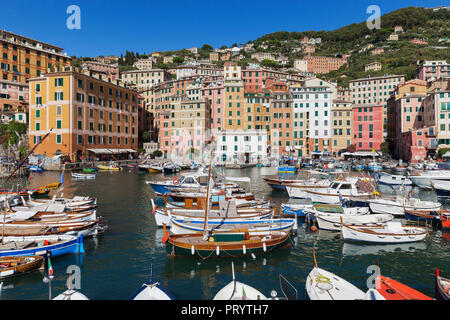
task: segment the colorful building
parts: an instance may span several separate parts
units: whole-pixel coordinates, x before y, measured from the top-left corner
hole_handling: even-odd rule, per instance
[[[332,132],[332,145],[331,150],[333,154],[338,153],[344,150],[349,147],[352,143],[353,139],[353,112],[352,103],[341,100],[333,100],[332,104],[331,113],[331,120],[332,124],[331,128]]]
[[[381,149],[381,145],[384,141],[383,130],[383,105],[379,104],[368,104],[364,105],[353,105],[353,143],[357,151],[366,151],[379,150]]]
[[[74,71],[70,66],[64,70],[51,72],[29,80],[29,144],[31,149],[45,134],[52,132],[37,148],[34,153],[50,156],[61,154],[69,155],[73,158],[114,158],[126,157],[136,151],[138,144],[138,94],[134,91],[119,85],[118,82],[106,81],[99,77],[94,77]]]

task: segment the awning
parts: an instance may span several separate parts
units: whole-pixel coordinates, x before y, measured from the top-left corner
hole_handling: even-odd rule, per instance
[[[87,150],[93,152],[96,154],[115,154],[132,153],[136,153],[137,151],[130,149],[89,149]]]
[[[88,151],[90,151],[96,154],[111,154],[114,152],[112,152],[107,149],[88,149]]]

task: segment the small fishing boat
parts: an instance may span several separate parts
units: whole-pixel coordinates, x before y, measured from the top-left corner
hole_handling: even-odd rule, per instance
[[[296,219],[289,219],[266,219],[254,220],[236,219],[208,220],[207,227],[209,231],[227,231],[234,232],[247,229],[251,233],[262,231],[277,231],[296,232],[297,228]],[[180,219],[176,219],[172,218],[170,222],[170,232],[173,234],[190,234],[202,232],[204,228],[204,222],[202,218],[192,219],[188,218]]]
[[[345,241],[355,241],[375,243],[402,243],[420,241],[424,240],[428,234],[427,229],[423,227],[409,226],[403,226],[401,222],[395,221],[388,221],[385,225],[367,226],[350,225],[341,222],[341,228],[342,236]]]
[[[401,217],[405,215],[405,209],[411,211],[439,211],[442,206],[439,202],[428,201],[424,201],[417,198],[408,198],[395,196],[391,197],[368,199],[367,202],[372,212],[375,213],[386,213]]]
[[[107,171],[120,171],[122,169],[118,164],[112,163],[108,165],[97,165],[98,170]]]
[[[305,191],[313,203],[317,203],[336,204],[341,203],[342,199],[345,199],[350,197],[355,198],[362,197],[366,197],[370,195],[368,192],[360,192],[357,187],[357,183],[359,182],[359,179],[351,178],[346,179],[333,181],[329,187],[318,190],[307,190]]]
[[[0,257],[0,278],[3,278],[37,270],[42,266],[44,262],[44,258],[41,256],[29,256],[23,257],[7,256],[5,257]]]
[[[39,172],[39,173],[43,172],[43,170],[42,166],[38,165],[31,165],[33,166],[29,166],[28,170],[32,172]]]
[[[282,215],[285,217],[303,218],[306,216],[305,209],[311,209],[313,205],[311,204],[282,204],[281,207],[282,211]]]
[[[332,182],[327,179],[320,179],[318,180],[313,178],[309,180],[290,184],[286,186],[286,190],[290,198],[294,198],[305,199],[309,198],[308,191],[317,191],[319,192],[324,189],[329,188]]]
[[[172,179],[161,181],[146,181],[147,184],[151,186],[154,191],[159,194],[164,194],[172,191],[168,188],[194,188],[205,187],[208,183],[208,175],[201,172],[196,173],[188,173],[180,175],[180,177],[173,177]]]
[[[440,198],[450,198],[450,181],[438,180],[433,180],[433,178],[430,182],[430,184],[432,188],[436,193],[436,195]]]
[[[96,175],[94,174],[87,174],[77,173],[73,173],[71,174],[73,179],[86,179],[90,180],[91,179],[95,179],[96,177]]]
[[[403,173],[407,171],[407,166],[405,165],[401,165],[399,164],[393,168],[392,169],[394,172],[399,173]]]
[[[432,181],[435,183],[444,183],[444,181],[450,181],[450,170],[435,170],[431,171],[415,172],[409,175],[409,179],[413,182],[413,184],[421,188],[426,189],[432,189],[431,182]]]
[[[404,211],[405,217],[407,220],[418,221],[423,221],[427,223],[432,223],[430,224],[438,226],[444,221],[450,218],[450,211],[446,210],[432,211],[427,211],[409,210],[405,208]]]
[[[365,165],[363,164],[355,164],[357,165],[353,165],[352,168],[355,171],[360,172],[364,170],[365,169]]]
[[[369,162],[367,166],[367,170],[370,172],[380,172],[382,170],[382,166],[379,165],[375,162]]]
[[[412,181],[405,176],[401,175],[394,175],[386,173],[380,173],[377,175],[378,183],[380,184],[393,185],[398,186],[396,185],[405,186],[410,186],[412,185]]]
[[[394,216],[387,214],[369,214],[369,209],[366,207],[344,208],[338,205],[321,205],[315,204],[312,209],[305,210],[310,221],[317,221],[319,229],[324,230],[338,231],[341,230],[342,219],[347,224],[371,226],[381,224],[393,220]]]
[[[154,282],[152,278],[153,273],[151,268],[150,280],[142,285],[133,295],[129,300],[176,300],[173,296],[161,286],[159,282]]]
[[[208,218],[209,221],[219,222],[225,219],[230,220],[237,220],[244,219],[248,221],[253,220],[258,220],[274,216],[274,209],[270,208],[237,208],[235,201],[228,201],[224,203],[222,201],[218,209],[211,209]],[[166,208],[157,208],[152,198],[152,211],[155,216],[156,225],[162,227],[163,225],[170,226],[171,218],[178,219],[188,218],[191,219],[203,219],[205,208],[201,209],[196,209],[176,208],[172,209]]]
[[[37,256],[35,255],[43,256],[49,253],[52,257],[70,254],[84,253],[83,236],[63,235],[47,235],[43,236],[15,237],[5,237],[2,244],[0,244],[0,257],[15,256]]]
[[[434,300],[430,297],[425,295],[418,291],[390,278],[380,275],[376,279],[376,287],[378,292],[387,300]]]
[[[442,231],[444,235],[446,232],[447,236],[449,232],[450,234],[450,218],[444,218],[441,223],[442,225]]]
[[[317,264],[314,251],[313,250],[314,262],[314,267],[308,275],[306,279],[306,291],[310,300],[365,300],[365,293],[361,290],[342,278],[332,273],[318,267]]]
[[[441,300],[450,300],[450,279],[445,278],[439,275],[439,271],[436,267],[435,276],[435,295],[436,299]]]
[[[55,196],[51,199],[31,199],[31,195],[26,202],[22,197],[22,201],[25,206],[34,206],[48,204],[62,204],[68,207],[76,207],[88,205],[94,205],[97,203],[97,199],[92,197],[84,196],[75,196],[71,198],[59,198]]]
[[[96,168],[83,168],[82,172],[89,173],[97,172],[99,170]]]
[[[85,295],[78,291],[72,289],[68,289],[51,300],[89,300]]]
[[[220,290],[215,296],[212,300],[267,300],[268,298],[264,296],[261,292],[254,288],[248,285],[238,281],[235,279],[234,264],[232,261],[232,281]]]
[[[163,173],[166,174],[175,174],[181,171],[181,167],[177,164],[173,163],[169,163],[165,165],[164,165],[163,169]]]
[[[286,185],[289,185],[295,183],[299,183],[305,180],[293,179],[288,179],[284,177],[279,176],[277,177],[263,177],[264,181],[273,189],[280,190],[286,190]]]

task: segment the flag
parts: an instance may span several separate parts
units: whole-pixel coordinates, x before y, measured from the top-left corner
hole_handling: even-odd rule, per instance
[[[247,300],[247,297],[243,286],[242,290],[243,288],[242,300]]]
[[[48,275],[51,276],[53,275],[53,268],[51,264],[50,258],[48,258]]]

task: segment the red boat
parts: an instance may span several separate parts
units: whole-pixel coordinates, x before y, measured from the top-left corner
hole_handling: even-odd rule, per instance
[[[442,222],[442,232],[450,233],[450,219],[443,219]]]
[[[384,276],[380,275],[376,281],[376,287],[378,292],[387,300],[433,300],[432,298],[425,295],[420,292],[413,289],[399,282]]]
[[[444,278],[439,275],[439,271],[436,267],[435,282],[435,293],[436,299],[443,300],[450,300],[450,279],[448,279]]]

